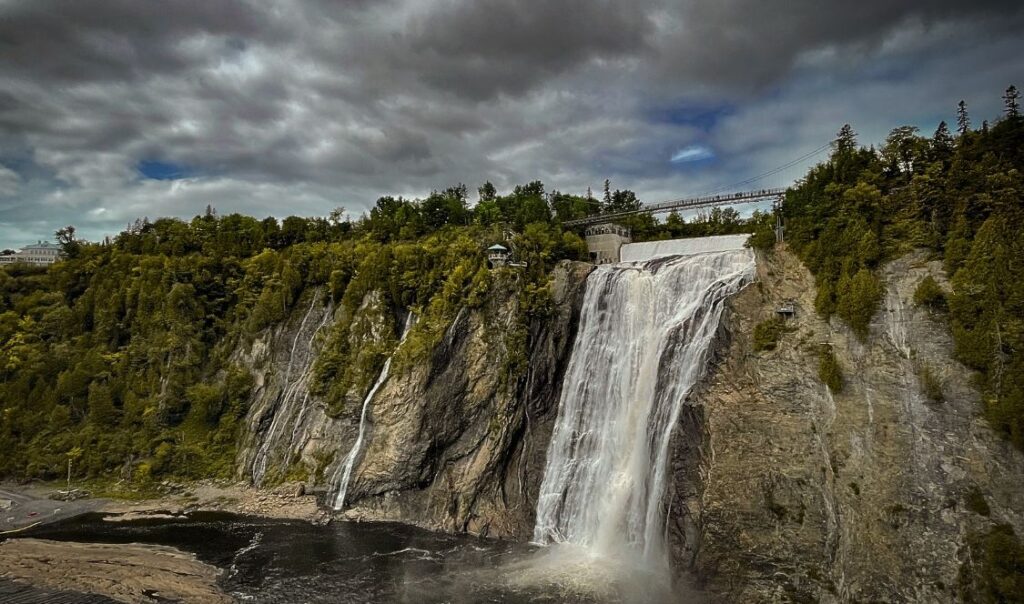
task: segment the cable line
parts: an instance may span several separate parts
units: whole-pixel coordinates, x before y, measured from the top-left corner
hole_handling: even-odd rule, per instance
[[[707,192],[707,194],[713,194],[725,190],[731,189],[755,182],[764,178],[771,176],[789,168],[818,154],[824,150],[832,146],[832,142],[830,141],[823,145],[791,161],[759,175],[741,181],[716,188]]]

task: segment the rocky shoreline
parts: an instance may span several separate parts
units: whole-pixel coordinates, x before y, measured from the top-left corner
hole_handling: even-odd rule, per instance
[[[106,513],[110,521],[123,521],[147,517],[178,516],[194,512],[222,512],[279,519],[325,522],[331,518],[330,513],[318,508],[316,496],[306,493],[302,483],[287,483],[271,489],[258,489],[245,484],[213,481],[202,481],[188,484],[163,483],[160,488],[166,494],[156,497],[138,500],[93,498],[65,501],[50,499],[54,489],[46,485],[33,484],[22,486],[1,485],[0,497],[9,503],[0,512],[0,537],[17,535],[34,527],[66,520],[88,513]]]
[[[39,601],[45,601],[49,594],[62,592],[103,596],[117,602],[147,602],[216,603],[233,601],[217,584],[220,569],[196,560],[195,556],[170,547],[135,544],[123,545],[51,541],[31,538],[31,529],[46,524],[68,520],[86,513],[102,513],[108,522],[124,522],[142,519],[174,518],[197,512],[222,512],[276,519],[329,522],[331,515],[317,507],[316,496],[306,493],[301,484],[285,484],[273,489],[258,489],[242,484],[204,481],[185,485],[165,483],[160,488],[167,493],[159,497],[136,501],[96,499],[84,499],[72,502],[56,501],[48,498],[51,489],[43,485],[4,486],[4,498],[12,503],[0,520],[0,548],[0,578],[13,590],[20,584],[28,590],[16,590],[19,597],[37,596]]]
[[[234,602],[232,598],[221,591],[217,584],[219,569],[198,561],[194,556],[169,547],[153,545],[82,543],[25,538],[9,540],[0,544],[0,578],[47,589],[102,595],[119,602],[169,602],[215,604]]]
[[[316,496],[306,493],[301,483],[287,483],[271,489],[259,489],[242,483],[222,483],[205,481],[186,485],[168,485],[168,494],[157,498],[135,501],[113,500],[107,502],[96,511],[110,515],[109,521],[128,520],[165,515],[178,516],[194,512],[223,512],[260,517],[315,522],[327,522],[331,514],[318,508]]]

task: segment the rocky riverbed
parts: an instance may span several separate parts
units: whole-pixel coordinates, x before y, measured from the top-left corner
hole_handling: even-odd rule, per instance
[[[109,520],[155,517],[162,515],[180,515],[196,511],[213,512],[223,512],[268,518],[313,521],[325,520],[326,516],[317,506],[316,496],[306,493],[302,485],[297,483],[287,483],[274,488],[258,489],[245,484],[206,481],[187,485],[166,485],[167,494],[157,498],[134,501],[109,501],[97,510],[110,515]]]
[[[155,545],[86,543],[64,542],[28,538],[8,540],[0,545],[0,578],[51,589],[104,595],[118,602],[172,602],[204,604],[228,603],[234,601],[217,586],[218,569],[196,560],[194,556],[170,547]]]
[[[12,595],[31,602],[46,602],[49,598],[64,597],[76,602],[74,594],[94,594],[122,602],[150,602],[213,603],[234,601],[217,587],[218,568],[197,560],[193,554],[160,545],[60,542],[43,539],[19,538],[0,542],[0,579]],[[32,530],[94,512],[102,513],[104,522],[121,523],[183,519],[194,512],[221,512],[286,520],[316,521],[325,518],[318,509],[315,497],[305,493],[300,484],[285,484],[273,489],[258,490],[246,485],[207,481],[186,485],[165,483],[160,486],[165,495],[137,501],[98,499],[83,499],[69,502],[51,499],[54,489],[48,485],[5,486],[0,492],[5,504],[0,513],[0,537],[19,537]]]

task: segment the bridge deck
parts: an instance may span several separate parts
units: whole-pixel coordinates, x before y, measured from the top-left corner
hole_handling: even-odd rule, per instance
[[[718,195],[679,199],[653,204],[643,205],[640,209],[592,216],[563,222],[567,226],[582,226],[612,221],[621,217],[640,214],[654,214],[682,210],[757,202],[768,199],[781,199],[787,190],[783,188],[775,188]]]

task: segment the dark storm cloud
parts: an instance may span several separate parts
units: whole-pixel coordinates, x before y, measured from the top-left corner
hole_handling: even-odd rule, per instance
[[[985,20],[988,26],[1006,33],[1021,22],[1022,4],[1014,0],[981,0],[974,2],[947,0],[864,0],[854,1],[788,0],[784,2],[767,2],[758,0],[689,1],[665,4],[657,43],[660,72],[666,77],[695,78],[698,85],[718,89],[748,89],[771,85],[789,72],[804,53],[825,49],[838,49],[854,60],[876,48],[894,32],[915,25],[931,26],[952,21],[962,23],[966,31],[973,20]]]
[[[566,72],[578,64],[598,59],[612,59],[635,55],[643,49],[653,26],[642,2],[611,2],[607,0],[560,0],[541,2],[526,0],[483,0],[451,4],[413,21],[409,34],[408,50],[404,57],[396,57],[397,64],[414,57],[419,77],[437,88],[476,98],[486,98],[498,92],[513,93],[526,91],[547,78]]]
[[[167,2],[141,2],[134,0],[108,0],[101,2],[74,0],[32,0],[27,2],[7,1],[0,5],[0,53],[3,57],[5,72],[46,78],[55,83],[114,80],[145,80],[158,73],[172,72],[187,68],[194,60],[176,46],[181,37],[202,33],[219,36],[246,36],[258,33],[269,38],[273,33],[261,16],[244,3],[234,0],[175,0]]]
[[[1014,75],[1022,13],[1018,2],[885,1],[641,0],[351,0],[344,2],[210,0],[0,0],[0,244],[14,245],[28,228],[39,239],[61,223],[76,222],[92,236],[118,228],[136,215],[190,215],[208,204],[256,214],[325,213],[338,203],[358,214],[381,193],[417,195],[461,181],[473,185],[487,178],[504,188],[537,177],[562,190],[580,191],[610,176],[650,198],[693,192],[763,171],[821,145],[843,121],[853,121],[870,143],[899,121],[932,120],[954,102],[983,90],[993,100]],[[176,180],[149,180],[139,166],[187,166]],[[670,161],[689,149],[706,150],[702,162]]]

